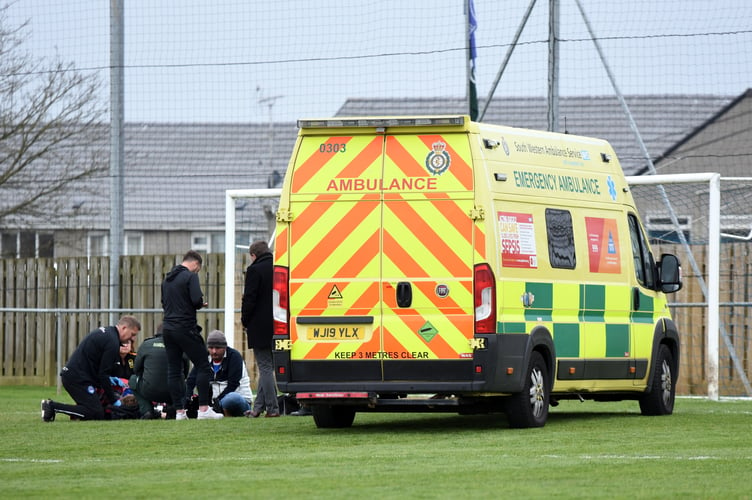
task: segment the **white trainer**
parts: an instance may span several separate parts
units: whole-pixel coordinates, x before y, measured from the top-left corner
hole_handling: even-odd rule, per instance
[[[184,410],[183,412],[178,411],[177,413],[176,411],[176,415],[175,419],[178,420],[187,420],[188,418],[187,414]]]
[[[199,411],[197,415],[197,420],[208,419],[220,419],[224,417],[224,415],[220,413],[215,412],[210,406],[206,411]]]

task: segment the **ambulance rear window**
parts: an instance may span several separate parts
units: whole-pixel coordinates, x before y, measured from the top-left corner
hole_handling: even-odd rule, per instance
[[[554,268],[569,269],[575,269],[576,265],[576,257],[571,213],[567,210],[553,209],[548,208],[545,213],[550,265]]]

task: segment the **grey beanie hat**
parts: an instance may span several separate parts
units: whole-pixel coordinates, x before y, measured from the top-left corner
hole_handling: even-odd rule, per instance
[[[206,343],[207,347],[227,347],[227,341],[225,336],[223,332],[219,330],[215,330],[210,332],[207,338]]]

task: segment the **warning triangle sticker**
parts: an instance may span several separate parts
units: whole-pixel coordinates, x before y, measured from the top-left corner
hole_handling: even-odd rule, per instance
[[[333,286],[328,296],[328,299],[342,299],[342,295],[340,291],[337,286],[338,285],[333,285]]]

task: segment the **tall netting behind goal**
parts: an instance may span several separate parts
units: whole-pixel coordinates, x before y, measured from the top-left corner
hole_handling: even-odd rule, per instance
[[[716,397],[752,396],[748,374],[752,365],[752,258],[750,251],[752,238],[752,178],[722,178],[717,175],[690,182],[687,175],[659,176],[660,184],[648,184],[652,177],[629,178],[633,195],[657,258],[663,253],[675,253],[681,259],[684,279],[684,288],[670,297],[674,319],[682,336],[680,376],[677,387],[677,394]],[[713,220],[713,213],[718,213],[717,221]]]

